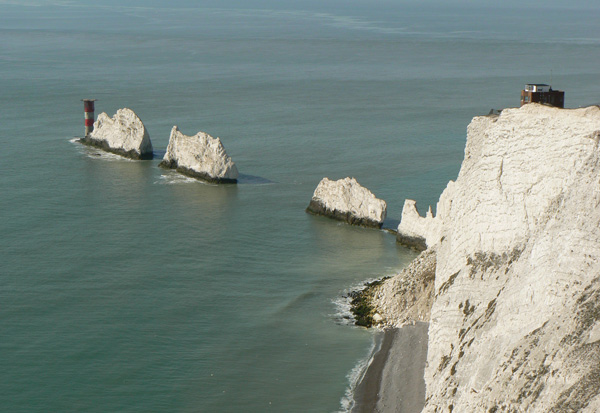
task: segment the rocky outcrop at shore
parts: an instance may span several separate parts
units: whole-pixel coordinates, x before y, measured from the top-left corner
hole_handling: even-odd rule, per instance
[[[407,267],[397,275],[367,284],[363,290],[351,293],[352,303],[352,309],[357,325],[385,327],[400,327],[417,322],[429,322],[431,307],[433,302],[436,265],[436,255],[435,246],[424,251]]]
[[[159,166],[174,169],[183,174],[192,177],[215,183],[236,183],[239,175],[236,165],[227,154],[219,138],[214,138],[206,133],[200,132],[192,136],[187,136],[180,132],[176,125],[172,129],[167,149],[163,159]]]
[[[396,237],[398,242],[406,246],[419,250],[425,250],[428,246],[432,246],[439,242],[441,235],[441,220],[435,219],[430,206],[425,217],[421,217],[417,210],[415,200],[406,199],[404,204],[400,223],[397,229]],[[447,189],[442,195],[437,205],[438,214],[444,214],[451,202],[446,195],[449,191]],[[452,186],[454,182],[449,182],[448,187]]]
[[[376,198],[374,194],[364,187],[359,184],[356,179],[347,177],[348,178],[332,181],[327,178],[323,178],[315,190],[309,205],[305,211],[313,214],[326,216],[355,225],[381,228],[386,216],[387,205],[383,200]]]
[[[148,133],[143,123],[140,119],[131,109],[124,108],[118,110],[115,115],[111,118],[104,112],[100,114],[95,122],[93,131],[87,136],[80,139],[80,142],[87,145],[94,146],[109,152],[133,159],[152,159],[153,155],[153,147]]]
[[[518,109],[504,109],[501,114],[473,118],[468,128],[464,160],[456,182],[450,182],[440,198],[436,216],[419,217],[410,201],[406,206],[399,229],[425,240],[428,247],[435,248],[436,268],[429,331],[428,361],[425,373],[427,396],[424,412],[578,411],[589,412],[600,410],[600,108],[562,109],[529,103]],[[388,311],[400,315],[403,306],[388,302],[389,294],[374,295],[373,304],[380,315]],[[406,287],[400,282],[395,289],[401,296]]]

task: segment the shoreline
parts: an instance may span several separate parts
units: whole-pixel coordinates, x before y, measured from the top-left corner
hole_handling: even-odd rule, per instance
[[[375,353],[363,376],[355,389],[353,397],[354,403],[350,413],[385,412],[420,413],[425,403],[425,390],[424,371],[427,358],[428,323],[421,322],[399,328],[384,330],[380,347]]]

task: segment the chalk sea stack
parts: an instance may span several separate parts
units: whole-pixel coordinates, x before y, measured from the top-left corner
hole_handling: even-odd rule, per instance
[[[312,198],[306,211],[313,214],[325,216],[352,224],[361,226],[381,228],[386,216],[386,202],[375,197],[375,195],[366,188],[362,186],[353,178],[349,177],[335,181],[329,179],[325,177],[321,181],[315,190]]]
[[[162,161],[159,166],[166,168],[174,169],[184,175],[214,183],[237,183],[238,173],[236,165],[227,154],[219,138],[215,138],[203,132],[199,132],[195,135],[191,136],[187,136],[180,132],[177,126],[174,126],[171,131],[168,147]]]
[[[435,265],[434,288],[430,288],[430,277],[404,273],[381,283],[369,292],[372,308],[366,313],[379,315],[377,322],[391,327],[414,321],[429,321],[429,340],[425,372],[426,400],[423,412],[535,412],[600,412],[600,107],[562,109],[531,103],[517,109],[505,109],[498,115],[475,117],[468,127],[465,155],[457,180],[449,182],[437,205],[436,216],[419,217],[412,201],[406,204],[398,230],[421,238],[429,249],[419,258]],[[424,269],[431,273],[430,265],[423,265]]]
[[[435,220],[430,205],[425,217],[421,217],[417,210],[416,201],[408,199],[406,199],[403,207],[401,220],[397,230],[396,238],[398,242],[406,246],[422,251],[426,250],[428,245],[433,245],[439,238],[439,230],[440,232],[439,220]],[[438,208],[443,208],[444,203],[438,203]]]
[[[118,110],[115,115],[111,118],[104,112],[100,114],[95,122],[93,131],[88,135],[80,140],[81,143],[99,148],[109,152],[133,159],[152,159],[153,155],[153,147],[148,133],[143,123],[140,119],[131,109],[125,108]]]

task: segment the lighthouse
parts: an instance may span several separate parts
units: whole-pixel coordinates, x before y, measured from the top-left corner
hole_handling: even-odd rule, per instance
[[[81,99],[84,103],[84,115],[85,137],[86,137],[93,131],[94,117],[94,103],[97,99]]]

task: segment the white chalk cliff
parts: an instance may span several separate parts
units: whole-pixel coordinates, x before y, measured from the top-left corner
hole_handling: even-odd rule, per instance
[[[119,154],[128,157],[136,159],[152,159],[153,149],[149,135],[143,123],[140,119],[131,109],[124,108],[118,110],[115,115],[111,118],[104,112],[100,114],[95,122],[93,131],[87,136],[80,140],[82,143],[102,148],[107,151]]]
[[[239,175],[236,165],[227,154],[219,138],[214,138],[206,133],[200,132],[192,136],[187,136],[180,132],[176,125],[172,129],[167,149],[163,159],[160,165],[168,168],[172,168],[186,175],[212,182],[223,183],[236,183]]]
[[[380,199],[376,198],[374,194],[364,187],[359,184],[356,179],[347,177],[336,181],[323,178],[315,190],[313,196],[307,209],[307,212],[320,215],[328,216],[351,224],[376,227],[381,227],[386,216],[387,205],[385,201]]]
[[[556,412],[571,411],[600,412],[600,108],[561,109],[530,103],[518,109],[506,109],[499,115],[475,117],[468,127],[464,161],[456,182],[450,182],[440,198],[436,215],[419,216],[412,201],[405,204],[399,231],[422,238],[436,253],[435,282],[429,329],[428,363],[425,373],[427,396],[424,412]],[[389,309],[389,300],[397,289],[391,279],[379,294],[379,305]]]

